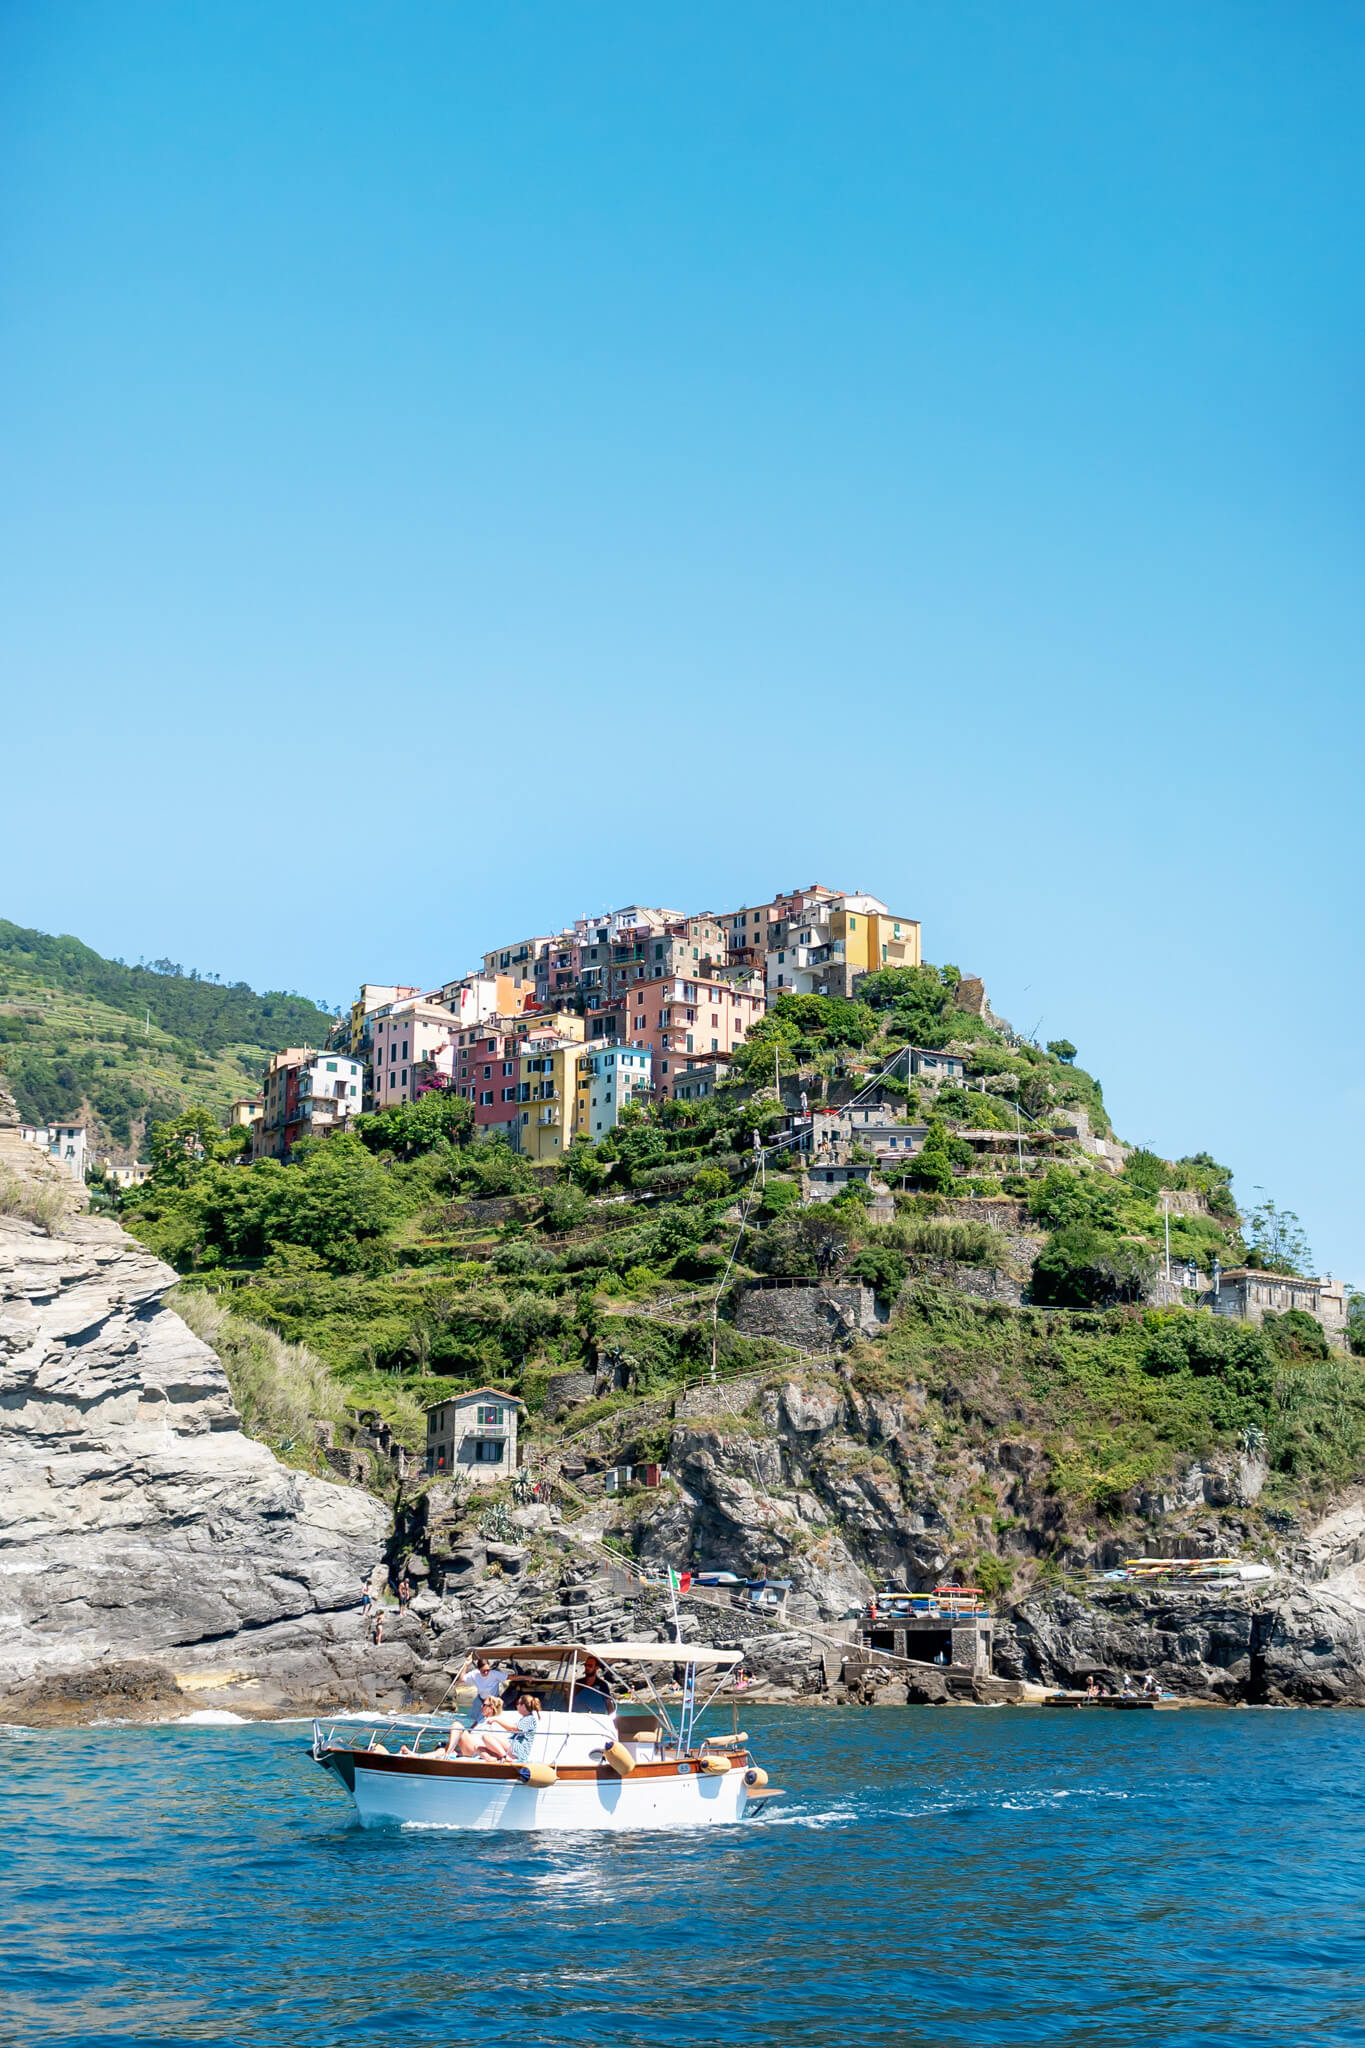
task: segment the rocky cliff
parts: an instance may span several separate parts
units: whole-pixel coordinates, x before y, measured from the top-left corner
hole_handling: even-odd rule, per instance
[[[0,1167],[10,1212],[0,1216],[0,1713],[22,1719],[220,1707],[266,1713],[284,1703],[360,1698],[373,1677],[357,1615],[358,1589],[381,1555],[391,1519],[379,1500],[290,1470],[242,1433],[220,1362],[162,1302],[176,1276],[113,1224],[76,1212],[79,1195],[18,1139],[11,1102],[0,1098]]]

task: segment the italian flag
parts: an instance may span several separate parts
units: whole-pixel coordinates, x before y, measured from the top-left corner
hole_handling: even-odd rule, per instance
[[[668,1572],[669,1584],[673,1591],[686,1591],[690,1588],[691,1580],[691,1571],[680,1573],[669,1567]]]

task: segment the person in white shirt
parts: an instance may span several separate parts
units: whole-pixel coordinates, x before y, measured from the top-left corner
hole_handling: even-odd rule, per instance
[[[503,1670],[492,1667],[486,1658],[479,1658],[471,1674],[469,1667],[473,1659],[468,1656],[455,1683],[471,1685],[481,1706],[483,1699],[491,1697],[500,1702],[503,1687],[506,1683],[508,1674]]]

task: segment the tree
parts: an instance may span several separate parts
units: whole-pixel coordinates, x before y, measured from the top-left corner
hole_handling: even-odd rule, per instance
[[[905,1284],[909,1269],[907,1260],[903,1253],[890,1245],[865,1246],[846,1267],[846,1274],[872,1285],[877,1293],[887,1299],[894,1300]]]
[[[1247,1263],[1265,1270],[1294,1275],[1310,1272],[1312,1265],[1312,1252],[1298,1216],[1292,1211],[1278,1208],[1270,1198],[1242,1218],[1243,1234],[1249,1245]]]
[[[269,1222],[273,1235],[311,1248],[335,1267],[350,1269],[361,1263],[365,1245],[382,1237],[397,1214],[398,1201],[390,1176],[356,1136],[340,1135],[321,1143],[300,1168],[287,1170],[276,1193]]]
[[[1033,1184],[1028,1195],[1030,1215],[1051,1229],[1064,1229],[1076,1223],[1111,1230],[1117,1222],[1117,1207],[1112,1187],[1107,1178],[1102,1182],[1091,1176],[1083,1177],[1064,1167],[1054,1165],[1049,1168],[1041,1182]]]
[[[1031,1286],[1032,1301],[1044,1305],[1084,1308],[1142,1301],[1152,1276],[1154,1262],[1142,1248],[1079,1223],[1053,1233],[1034,1263]]]
[[[1352,1288],[1349,1293],[1347,1312],[1347,1335],[1350,1351],[1357,1356],[1365,1356],[1365,1295]]]
[[[475,1126],[472,1104],[448,1089],[427,1090],[412,1103],[395,1104],[376,1114],[357,1118],[356,1132],[372,1152],[390,1151],[402,1160],[411,1160],[446,1143],[467,1144]]]
[[[942,1195],[952,1194],[955,1184],[951,1145],[946,1123],[936,1116],[930,1120],[924,1145],[911,1161],[910,1178],[915,1186],[926,1191]]]
[[[172,1119],[156,1123],[150,1130],[150,1149],[152,1157],[152,1178],[159,1188],[186,1187],[202,1169],[221,1135],[218,1125],[211,1112],[202,1107],[186,1111]]]
[[[1059,1039],[1047,1042],[1047,1051],[1068,1065],[1073,1063],[1077,1056],[1078,1049],[1073,1043],[1066,1039]]]
[[[582,1189],[570,1182],[557,1181],[546,1189],[542,1198],[542,1212],[545,1223],[552,1232],[561,1233],[567,1232],[583,1222],[588,1213],[588,1200]]]
[[[1146,1193],[1155,1197],[1162,1188],[1171,1186],[1174,1178],[1167,1163],[1151,1150],[1144,1147],[1134,1149],[1129,1155],[1124,1166],[1124,1178]]]
[[[803,1209],[791,1209],[762,1234],[753,1251],[754,1263],[773,1274],[790,1277],[822,1277],[834,1271],[848,1253],[856,1220],[831,1205],[813,1204]]]

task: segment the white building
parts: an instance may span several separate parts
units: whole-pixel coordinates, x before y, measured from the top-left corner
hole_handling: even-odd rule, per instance
[[[517,1468],[517,1437],[519,1413],[525,1405],[516,1397],[496,1389],[480,1388],[453,1395],[427,1408],[426,1472],[430,1475],[462,1475],[475,1484],[491,1484],[510,1475]]]
[[[577,1112],[574,1127],[596,1142],[613,1130],[623,1109],[631,1102],[649,1100],[652,1082],[652,1055],[648,1049],[611,1046],[583,1054],[577,1061]]]
[[[363,1104],[364,1068],[362,1060],[338,1051],[319,1052],[310,1048],[289,1048],[272,1055],[264,1074],[262,1110],[252,1122],[252,1157],[286,1160],[301,1137],[330,1135],[361,1111]]]
[[[44,1152],[75,1179],[83,1183],[86,1169],[86,1131],[84,1125],[70,1122],[59,1122],[49,1125],[20,1124],[20,1135],[23,1140]]]

